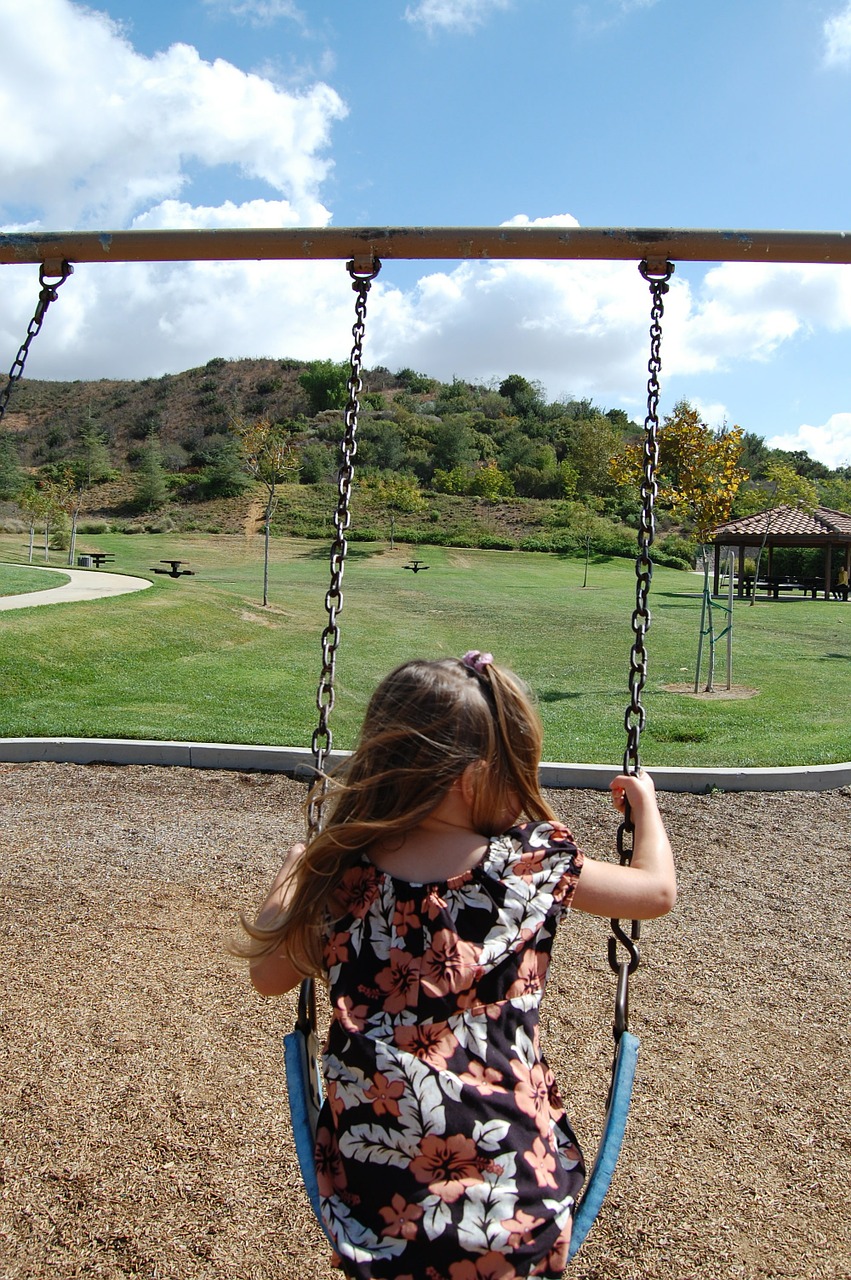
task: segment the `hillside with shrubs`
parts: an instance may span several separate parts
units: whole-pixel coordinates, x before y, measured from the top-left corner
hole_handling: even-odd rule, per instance
[[[49,382],[23,378],[14,390],[0,438],[0,513],[7,529],[51,523],[54,541],[72,520],[79,531],[191,531],[251,533],[270,518],[272,533],[327,539],[331,533],[349,366],[325,361],[216,359],[183,373],[135,381]],[[352,539],[633,556],[638,505],[635,481],[621,464],[642,432],[622,409],[606,409],[585,398],[548,402],[541,387],[514,373],[486,387],[456,380],[447,384],[410,369],[375,368],[363,374]],[[851,468],[830,469],[803,454],[769,450],[761,438],[736,428],[737,488],[732,514],[791,499],[851,511]],[[657,559],[674,567],[692,567],[697,551],[695,520],[661,487]],[[688,405],[679,405],[667,422],[672,436],[681,413],[710,441],[726,433],[711,432]]]

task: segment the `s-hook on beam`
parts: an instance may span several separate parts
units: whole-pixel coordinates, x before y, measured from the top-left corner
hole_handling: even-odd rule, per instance
[[[620,260],[851,264],[851,231],[707,230],[505,226],[501,227],[255,228],[88,232],[8,232],[0,235],[0,264],[41,263],[51,266],[87,262],[369,259],[509,260]]]

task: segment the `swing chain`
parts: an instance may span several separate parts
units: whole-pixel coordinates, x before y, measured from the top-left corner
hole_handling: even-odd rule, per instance
[[[57,270],[50,270],[55,264],[43,263],[40,268],[39,281],[41,287],[34,315],[29,323],[25,340],[20,347],[9,373],[6,385],[0,393],[0,423],[2,423],[14,385],[22,377],[32,341],[39,333],[50,303],[57,300],[59,288],[73,272],[73,266],[64,260]],[[58,278],[49,283],[48,276]]]
[[[629,683],[630,701],[624,720],[627,738],[623,769],[626,775],[640,772],[639,743],[646,721],[646,712],[641,700],[647,676],[647,653],[645,641],[651,618],[648,601],[652,572],[651,548],[655,537],[654,505],[658,490],[657,473],[659,454],[658,438],[663,304],[675,266],[670,262],[645,262],[639,264],[640,274],[649,283],[652,298],[647,393],[647,413],[644,424],[642,480],[640,485],[641,505],[636,564],[636,605],[632,617],[634,640],[631,650]],[[632,920],[628,933],[617,919],[612,919],[608,950],[609,967],[618,975],[614,1025],[615,1041],[619,1040],[628,1025],[628,978],[640,964],[640,921]],[[634,829],[628,804],[616,837],[620,865],[629,865],[633,852],[632,839]],[[628,959],[620,960],[618,954],[618,942],[626,949]]]
[[[654,506],[658,488],[656,477],[659,454],[658,436],[659,376],[661,369],[661,352],[663,301],[674,266],[669,261],[660,268],[660,264],[648,264],[645,260],[638,269],[650,285],[652,297],[647,411],[644,426],[643,451],[643,471],[640,487],[641,505],[636,566],[636,605],[632,618],[632,627],[635,637],[630,656],[630,703],[624,721],[627,734],[627,744],[624,759],[624,773],[635,773],[640,769],[639,750],[640,735],[645,726],[646,713],[641,700],[647,674],[647,657],[645,638],[651,619],[648,601],[652,572],[650,552],[655,536],[655,519]]]
[[[332,743],[329,717],[334,705],[336,657],[340,639],[339,618],[344,602],[342,584],[348,547],[346,535],[351,523],[351,496],[357,447],[357,430],[360,405],[359,396],[363,386],[361,372],[367,296],[373,281],[381,269],[380,259],[375,257],[366,261],[351,259],[347,265],[356,297],[356,319],[352,331],[354,341],[350,358],[350,374],[347,385],[348,400],[344,415],[344,433],[341,445],[342,459],[338,475],[338,501],[333,519],[335,535],[330,554],[330,586],[325,598],[325,607],[328,620],[321,637],[323,664],[316,697],[319,720],[311,745],[317,779],[323,778]],[[319,828],[322,791],[309,805],[307,818],[311,835]]]

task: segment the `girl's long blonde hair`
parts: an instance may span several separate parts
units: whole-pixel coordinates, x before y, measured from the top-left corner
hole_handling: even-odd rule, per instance
[[[508,809],[536,820],[551,820],[555,815],[541,794],[538,773],[542,744],[542,725],[526,689],[513,673],[492,663],[474,668],[457,659],[412,660],[396,668],[378,686],[370,701],[356,748],[349,759],[311,792],[321,811],[320,830],[311,838],[294,871],[288,902],[280,917],[264,928],[242,921],[250,940],[240,953],[256,958],[280,947],[290,962],[305,975],[323,975],[323,925],[335,912],[335,898],[346,873],[376,841],[414,829],[437,805],[468,766],[475,765],[472,819],[476,831],[495,836]]]

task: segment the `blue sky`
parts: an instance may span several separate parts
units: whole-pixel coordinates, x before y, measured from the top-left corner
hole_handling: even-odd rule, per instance
[[[466,225],[542,220],[584,225],[847,229],[850,191],[851,5],[847,0],[427,0],[114,0],[87,7],[64,0],[0,0],[0,103],[7,126],[0,137],[0,227],[53,230],[183,226]],[[485,382],[516,371],[541,382],[551,398],[581,394],[641,417],[646,364],[647,290],[631,264],[448,263],[388,263],[371,296],[366,362]],[[713,425],[733,422],[787,448],[801,447],[832,465],[851,464],[851,268],[692,265],[679,267],[669,299],[663,359],[663,409],[687,396]],[[350,345],[351,291],[342,263],[80,265],[50,316],[27,371],[36,378],[142,377],[189,368],[216,356],[346,357]],[[8,368],[25,331],[37,288],[32,268],[6,267],[0,306],[0,368]]]

